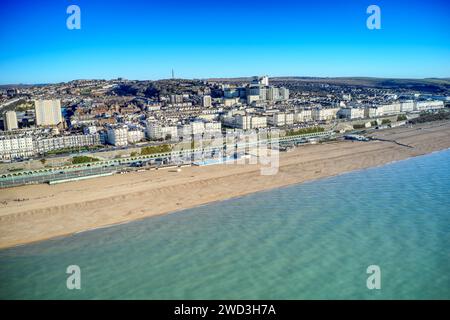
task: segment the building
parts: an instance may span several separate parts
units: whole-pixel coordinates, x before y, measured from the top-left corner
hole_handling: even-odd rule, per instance
[[[127,134],[128,135],[127,137],[128,143],[133,144],[134,144],[143,140],[145,137],[144,131],[137,129],[132,129],[134,130],[129,130]]]
[[[95,126],[87,126],[83,127],[83,133],[86,134],[96,134],[97,132],[97,127]]]
[[[35,103],[36,125],[39,126],[55,126],[59,124],[63,121],[62,117],[60,100],[35,100],[34,103]]]
[[[239,102],[239,98],[227,98],[223,99],[224,106],[227,107],[231,107],[238,104]]]
[[[259,81],[261,85],[262,84],[264,86],[269,86],[269,80],[268,76],[264,76],[262,77],[261,77]]]
[[[263,87],[262,87],[259,85],[255,86],[252,86],[247,89],[247,96],[260,96],[260,92]]]
[[[205,127],[204,122],[200,121],[195,121],[190,123],[191,129],[191,134],[196,135],[200,135],[204,133],[205,129]]]
[[[289,89],[282,87],[280,88],[279,89],[279,96],[281,100],[289,100],[289,97],[290,93]]]
[[[395,115],[400,113],[401,111],[401,104],[397,102],[394,103],[383,105],[383,111],[384,115]]]
[[[161,125],[156,122],[148,122],[147,125],[147,136],[151,139],[155,140],[162,139],[177,139],[179,135],[178,131],[176,126]]]
[[[373,118],[380,117],[384,115],[383,107],[381,106],[368,106],[370,107],[366,107],[364,111],[365,118]]]
[[[352,97],[351,94],[343,94],[342,97],[343,100],[347,101],[351,101]]]
[[[261,76],[263,77],[254,76],[252,79],[252,80],[251,84],[256,85],[269,86],[269,80],[268,76]]]
[[[39,154],[44,154],[54,150],[80,148],[80,147],[100,145],[100,134],[86,135],[80,134],[76,135],[56,136],[28,135],[23,135],[5,136],[0,138],[0,159],[5,160],[20,158],[27,158]]]
[[[299,109],[301,110],[297,110],[294,117],[294,121],[297,123],[309,122],[313,120],[312,115],[312,110],[310,109]]]
[[[280,100],[279,99],[279,88],[274,87],[270,86],[272,87],[268,87],[267,94],[267,100],[272,101]]]
[[[222,129],[222,126],[220,122],[205,122],[204,127],[205,125],[205,133],[221,133]]]
[[[107,133],[107,142],[112,145],[117,146],[127,146],[128,144],[128,128],[124,127],[119,127],[115,128],[108,128]]]
[[[191,137],[192,135],[196,136],[206,134],[214,134],[221,133],[222,126],[220,122],[211,121],[207,122],[203,121],[197,121],[190,122],[189,124],[178,125],[178,137]]]
[[[258,102],[260,99],[259,93],[258,95],[248,95],[247,98],[247,104],[250,105],[254,102]]]
[[[235,118],[235,127],[243,130],[247,130],[251,129],[251,116],[247,115],[237,115]]]
[[[267,87],[260,87],[259,90],[259,96],[261,101],[266,101],[267,99],[267,94],[268,90]]]
[[[170,103],[173,104],[177,104],[182,103],[184,99],[183,100],[183,95],[179,95],[173,94],[174,95],[170,95]]]
[[[185,125],[180,125],[177,127],[177,131],[178,137],[183,138],[187,137],[186,138],[190,139],[190,138],[192,134],[192,126],[189,124],[183,124]]]
[[[35,153],[32,137],[28,136],[4,136],[0,138],[0,160],[12,160],[18,158],[27,158],[33,156]]]
[[[276,113],[272,115],[269,122],[274,126],[286,126],[293,125],[294,123],[294,114],[292,113],[285,113],[281,112],[283,113]]]
[[[235,98],[239,98],[240,96],[240,92],[235,88],[225,88],[224,91],[224,98],[230,98],[228,99]]]
[[[53,137],[35,137],[33,140],[34,152],[40,154],[44,154],[54,150],[65,149],[70,149],[79,148],[87,146],[91,146],[100,145],[101,143],[99,134],[86,134],[84,135],[80,134],[78,135],[72,135]]]
[[[264,128],[268,127],[267,126],[267,117],[263,116],[241,115],[237,115],[235,118],[235,127],[239,129],[246,130]]]
[[[414,110],[414,101],[410,100],[412,101],[404,101],[400,102],[400,111],[404,113],[407,112],[413,112]]]
[[[345,118],[350,120],[355,119],[361,119],[365,117],[365,110],[364,108],[356,107],[348,107],[344,108],[341,108],[338,113],[341,118]]]
[[[251,129],[267,128],[267,117],[263,116],[252,116],[251,121]]]
[[[18,129],[18,123],[17,116],[15,111],[7,111],[4,115],[3,120],[4,118],[4,127],[6,131],[11,131],[17,129]]]
[[[312,109],[312,116],[313,120],[318,121],[328,121],[336,119],[339,108],[316,108]]]
[[[213,106],[212,105],[212,101],[211,96],[207,95],[205,95],[204,97],[203,95],[202,106],[206,108]]]
[[[444,102],[442,101],[432,100],[429,100],[425,101],[416,101],[414,110],[416,111],[420,111],[435,110],[444,108]]]

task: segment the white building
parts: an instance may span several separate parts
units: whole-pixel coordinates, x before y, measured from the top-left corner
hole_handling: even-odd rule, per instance
[[[39,126],[50,126],[57,125],[63,121],[62,117],[60,100],[35,100],[34,103],[35,103],[36,125]]]
[[[340,117],[348,119],[360,119],[364,118],[365,114],[365,110],[364,108],[356,107],[348,107],[344,108],[341,108],[338,113],[340,116]]]
[[[261,77],[259,81],[260,81],[261,84],[265,86],[269,86],[269,80],[268,76],[264,76],[262,77]]]
[[[100,144],[100,138],[99,134],[85,135],[80,134],[78,135],[72,135],[52,137],[42,136],[6,136],[0,138],[0,159],[13,159],[19,157],[30,157],[39,154],[44,154],[53,150],[73,148],[98,145]]]
[[[183,95],[179,95],[174,94],[170,95],[170,103],[174,104],[178,104],[183,102],[184,98],[183,99]]]
[[[248,130],[251,129],[251,116],[243,115],[237,115],[235,118],[235,123],[237,128],[244,130]]]
[[[207,122],[203,125],[205,125],[205,132],[210,133],[220,133],[222,129],[222,126],[220,122]]]
[[[235,105],[238,104],[240,99],[238,98],[227,98],[223,100],[224,106],[226,107],[230,107]]]
[[[158,111],[160,110],[162,105],[160,104],[162,103],[152,103],[146,106],[146,108],[147,111]]]
[[[206,133],[209,134],[220,133],[222,128],[222,126],[220,122],[212,121],[208,122],[202,121],[194,121],[188,124],[180,125],[178,128],[178,132],[179,136],[201,135]]]
[[[178,137],[190,137],[192,134],[192,126],[189,124],[185,124],[183,125],[179,125],[177,129],[177,131]]]
[[[17,116],[15,111],[9,111],[5,113],[3,118],[4,120],[4,126],[6,131],[11,131],[17,129],[18,129],[18,123]]]
[[[309,122],[313,120],[312,115],[312,110],[310,109],[302,109],[296,111],[294,120],[297,123]]]
[[[205,127],[204,122],[200,121],[195,121],[190,123],[193,136],[194,135],[200,135],[204,133],[205,129]]]
[[[141,130],[138,129],[128,130],[128,135],[127,137],[128,143],[134,144],[143,140],[145,136],[144,132]]]
[[[87,146],[92,146],[101,144],[99,134],[89,134],[85,135],[72,135],[53,137],[37,137],[33,140],[34,150],[37,153],[42,154],[46,153],[50,151],[62,149],[77,148]]]
[[[292,113],[287,113],[281,112],[279,113],[275,113],[272,117],[270,123],[275,126],[280,126],[293,125],[294,123],[294,114]]]
[[[265,87],[261,87],[259,90],[259,97],[261,101],[264,101],[268,100],[268,89]]]
[[[289,100],[289,97],[290,93],[289,89],[282,87],[280,88],[279,89],[279,96],[281,100]]]
[[[343,94],[342,97],[343,100],[350,101],[352,98],[351,94]]]
[[[316,108],[312,109],[312,116],[313,120],[318,121],[327,121],[336,119],[339,108]]]
[[[239,129],[246,130],[262,128],[266,128],[267,126],[267,117],[262,116],[242,115],[237,115],[235,118],[235,127]]]
[[[250,105],[254,102],[258,102],[260,99],[259,93],[258,95],[248,95],[247,98],[247,104]]]
[[[444,103],[443,101],[433,100],[430,100],[426,101],[416,101],[415,106],[415,111],[420,111],[435,110],[444,108]]]
[[[148,122],[147,125],[147,134],[150,139],[164,139],[169,138],[173,140],[178,138],[179,134],[176,126],[162,125],[161,125],[156,122]]]
[[[261,76],[263,77],[254,76],[252,79],[252,84],[257,84],[265,86],[268,86],[269,84],[269,80],[268,76]]]
[[[268,89],[267,94],[267,100],[272,101],[280,100],[279,99],[280,95],[279,94],[279,88],[270,86]]]
[[[128,128],[124,127],[120,127],[115,128],[108,128],[107,135],[107,140],[109,144],[116,146],[127,146],[128,144]]]
[[[202,102],[202,106],[205,107],[211,107],[212,105],[212,101],[211,96],[207,95],[203,96]]]
[[[365,108],[365,117],[368,118],[373,118],[380,117],[384,115],[383,107],[381,106],[370,106]]]
[[[395,103],[394,103],[383,105],[383,111],[384,115],[395,115],[400,113],[401,111],[401,104],[397,102]]]
[[[252,116],[251,119],[251,129],[267,128],[267,117],[263,116]]]
[[[17,158],[30,157],[35,154],[32,137],[18,136],[5,136],[0,138],[0,160],[9,160]]]
[[[410,100],[412,101],[406,101],[400,102],[400,107],[401,105],[400,111],[403,112],[410,112],[414,111],[414,101]]]

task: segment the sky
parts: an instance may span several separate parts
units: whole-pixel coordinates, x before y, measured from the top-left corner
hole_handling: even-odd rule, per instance
[[[356,76],[407,78],[450,77],[450,20],[447,15],[450,10],[450,1],[446,0],[316,0],[312,1],[292,0],[229,0],[225,1],[185,0],[0,0],[0,84],[25,83],[51,83],[82,79],[111,79],[121,77],[129,79],[150,80],[170,78],[173,68],[177,78],[237,77],[254,75],[335,77]],[[81,10],[81,30],[69,30],[65,23],[69,16],[66,12],[68,5],[78,5]],[[381,8],[381,30],[369,30],[365,24],[369,15],[366,10],[373,3]]]

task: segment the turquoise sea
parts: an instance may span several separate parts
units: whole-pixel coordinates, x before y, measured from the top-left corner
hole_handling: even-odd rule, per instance
[[[450,299],[450,149],[441,152],[317,181],[278,189],[178,212],[168,215],[82,233],[72,236],[0,251],[0,299],[296,299]],[[81,269],[81,290],[67,290],[66,285],[66,267],[77,264]],[[381,270],[381,290],[369,290],[366,286],[366,270],[369,265],[378,265]]]

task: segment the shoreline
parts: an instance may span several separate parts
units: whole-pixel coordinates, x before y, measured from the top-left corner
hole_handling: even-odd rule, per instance
[[[181,173],[172,173],[163,170],[112,176],[53,186],[46,185],[17,187],[3,190],[0,194],[0,250],[101,229],[144,219],[150,217],[175,213],[188,209],[245,196],[252,194],[333,177],[355,171],[377,167],[450,148],[450,121],[423,124],[412,127],[404,127],[374,132],[374,136],[397,140],[415,146],[410,149],[387,142],[376,141],[366,142],[340,142],[301,146],[288,153],[281,153],[279,173],[273,176],[260,176],[260,165],[220,165],[184,168]],[[14,199],[22,199],[25,195],[30,198],[19,202]]]

